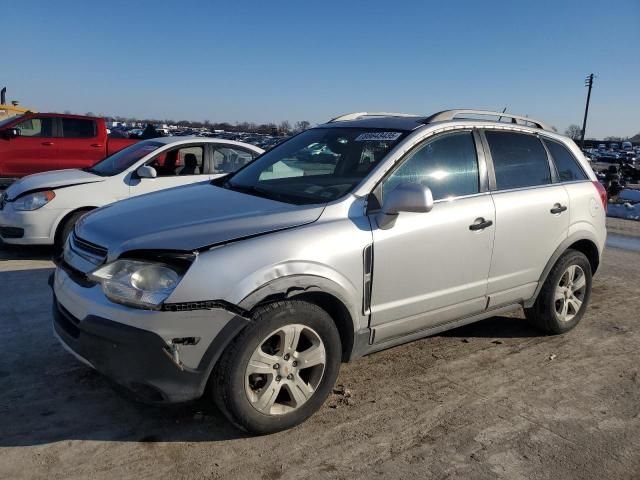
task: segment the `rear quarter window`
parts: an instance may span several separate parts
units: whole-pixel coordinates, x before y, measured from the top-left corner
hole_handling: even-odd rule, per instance
[[[586,180],[588,177],[579,164],[577,160],[566,147],[559,143],[548,139],[544,139],[544,142],[552,156],[560,181],[564,182]]]
[[[548,159],[546,151],[540,140],[535,136],[516,132],[496,131],[486,131],[485,133],[489,146],[495,172],[497,190],[501,190],[546,185],[552,182]]]

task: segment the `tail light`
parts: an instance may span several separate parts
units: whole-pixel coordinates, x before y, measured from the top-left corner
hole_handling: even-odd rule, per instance
[[[604,187],[601,183],[597,181],[593,181],[592,183],[593,183],[597,190],[599,194],[605,212],[607,212],[608,200],[606,189]]]

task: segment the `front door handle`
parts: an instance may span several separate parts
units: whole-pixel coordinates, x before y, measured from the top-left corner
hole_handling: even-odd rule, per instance
[[[102,144],[94,143],[95,144],[91,144],[90,146],[96,148],[101,148],[102,146]]]
[[[47,142],[42,142],[42,145],[45,146],[53,146],[54,144],[54,142],[46,141]]]
[[[493,224],[492,220],[485,220],[485,219],[481,217],[477,219],[476,219],[474,223],[470,225],[469,226],[469,230],[474,231],[482,230],[492,225]]]
[[[556,203],[552,209],[550,209],[550,213],[555,214],[559,214],[567,210],[567,206],[564,206],[559,203]]]

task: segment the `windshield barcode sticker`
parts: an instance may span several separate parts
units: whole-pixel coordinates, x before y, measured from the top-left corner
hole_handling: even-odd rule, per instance
[[[358,136],[354,141],[392,141],[396,140],[401,136],[401,132],[366,132],[368,133],[363,133]]]

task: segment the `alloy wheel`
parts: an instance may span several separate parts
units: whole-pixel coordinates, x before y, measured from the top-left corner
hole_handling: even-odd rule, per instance
[[[579,266],[574,264],[569,266],[562,275],[554,293],[554,306],[556,314],[559,320],[563,322],[569,322],[577,315],[584,301],[586,290],[586,277],[583,269]]]

